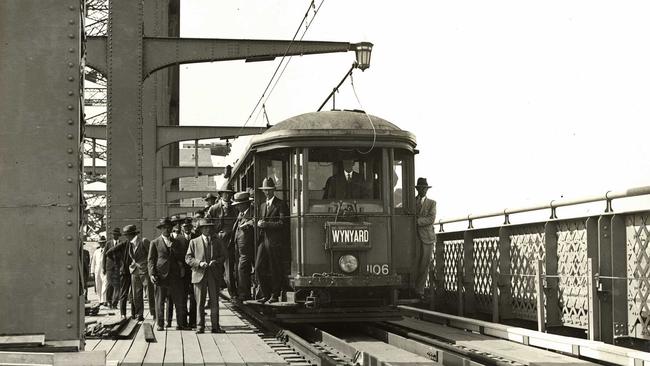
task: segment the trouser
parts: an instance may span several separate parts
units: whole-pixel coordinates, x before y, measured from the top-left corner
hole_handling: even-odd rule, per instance
[[[188,268],[185,273],[185,277],[182,279],[184,292],[183,295],[183,303],[185,312],[188,316],[188,326],[195,326],[197,321],[196,319],[197,313],[197,305],[196,300],[194,294],[194,290],[193,285],[191,282],[191,272]],[[189,308],[188,305],[188,298],[189,300]]]
[[[194,290],[195,298],[197,303],[198,311],[197,327],[200,329],[205,329],[205,309],[206,295],[209,295],[210,299],[210,313],[212,328],[213,329],[219,326],[219,304],[218,300],[219,284],[219,280],[224,275],[220,272],[216,277],[213,272],[207,271],[202,280],[198,283],[194,283]]]
[[[106,302],[106,289],[105,285],[106,281],[106,275],[101,273],[101,271],[97,271],[99,272],[94,273],[95,277],[95,291],[99,298],[99,302],[102,303]]]
[[[131,274],[131,285],[132,289],[133,305],[135,309],[135,316],[140,317],[144,317],[144,303],[143,292],[147,290],[147,294],[150,307],[150,311],[155,318],[155,309],[151,312],[152,303],[155,308],[155,303],[153,293],[153,291],[150,291],[150,284],[149,277],[147,272],[141,272],[137,270]]]
[[[130,289],[131,287],[131,278],[130,274],[122,274],[120,283],[119,300],[120,312],[122,316],[126,316],[126,308],[127,300],[131,302],[131,315],[135,317],[135,309]]]
[[[237,284],[237,272],[238,272],[236,251],[234,245],[229,245],[227,251],[227,257],[225,263],[225,278],[229,294],[231,297],[238,296]]]
[[[120,296],[120,292],[121,286],[119,273],[117,274],[108,270],[106,274],[107,280],[107,284],[106,301],[109,302],[109,305],[114,308],[117,307],[119,300]]]
[[[273,246],[264,241],[259,246],[255,264],[256,266],[257,279],[261,289],[265,297],[279,298],[280,296],[282,281],[281,248],[278,246]],[[264,275],[267,270],[270,275],[270,284],[269,281],[269,277]],[[262,271],[257,271],[258,267]]]
[[[424,294],[424,288],[428,277],[429,269],[430,261],[431,263],[434,248],[434,244],[425,244],[418,240],[419,248],[419,254],[417,258],[416,257],[415,288],[417,294],[422,295]]]
[[[247,300],[251,298],[251,275],[253,260],[253,247],[251,242],[250,244],[240,245],[238,249],[239,254],[238,267],[238,286],[239,296],[242,301]]]
[[[177,326],[185,326],[185,314],[184,307],[182,304],[182,297],[183,291],[181,279],[175,276],[171,276],[163,280],[159,280],[155,287],[156,314],[161,315],[156,318],[157,324],[159,327],[163,327],[164,323],[165,305],[168,299],[170,300],[168,304],[167,320],[168,324],[171,323],[171,319],[172,303],[176,310],[176,320]]]

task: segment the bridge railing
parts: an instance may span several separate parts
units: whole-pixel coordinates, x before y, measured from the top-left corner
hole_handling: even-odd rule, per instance
[[[590,339],[613,343],[615,337],[633,337],[650,339],[650,210],[613,213],[610,200],[650,194],[650,187],[640,187],[621,192],[609,192],[604,195],[574,200],[553,201],[547,204],[515,209],[508,209],[493,213],[439,221],[440,228],[435,246],[430,285],[434,310],[459,315],[488,319],[499,322],[537,322],[538,329],[565,327],[583,330]],[[605,213],[575,218],[558,219],[555,208],[606,200]],[[510,224],[509,214],[551,209],[550,219],[544,221],[521,224]],[[473,228],[473,219],[504,216],[504,224],[496,227]],[[445,224],[462,221],[468,222],[468,229],[448,232],[443,231]]]

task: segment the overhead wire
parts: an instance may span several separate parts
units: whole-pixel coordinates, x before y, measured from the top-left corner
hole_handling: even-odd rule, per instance
[[[298,27],[292,39],[284,53],[282,57],[265,88],[262,94],[255,105],[248,117],[242,128],[246,126],[250,121],[253,115],[260,105],[270,87],[279,71],[285,59],[297,37],[302,27],[309,15],[310,10],[315,6],[314,0],[310,0],[309,6]]]
[[[359,98],[354,84],[353,76],[354,75],[350,74],[350,80],[353,92],[358,103],[361,109],[367,118],[370,123],[373,130],[373,141],[371,146],[368,151],[363,152],[359,150],[357,150],[358,153],[363,154],[368,154],[374,149],[376,142],[376,129],[372,120],[368,113],[365,110]]]

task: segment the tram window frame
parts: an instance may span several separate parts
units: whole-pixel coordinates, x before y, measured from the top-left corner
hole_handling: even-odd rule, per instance
[[[306,166],[308,181],[306,185],[307,189],[304,193],[309,203],[308,212],[313,213],[335,213],[335,208],[332,204],[340,201],[351,202],[357,202],[358,210],[368,213],[380,213],[384,212],[383,196],[384,176],[383,172],[385,155],[382,148],[376,148],[371,152],[364,154],[355,149],[332,147],[315,147],[308,149],[308,158],[306,162]],[[327,181],[335,176],[343,176],[343,160],[354,160],[353,171],[359,173],[364,180],[364,185],[361,189],[366,189],[371,198],[344,198],[340,197],[324,198]]]
[[[258,155],[259,173],[260,173],[259,182],[254,189],[259,190],[265,178],[272,177],[276,186],[275,195],[287,203],[290,197],[289,171],[288,167],[290,155],[288,150],[283,149],[266,152]],[[274,175],[269,171],[272,167],[276,170]],[[277,174],[277,169],[281,170],[279,174]]]
[[[410,206],[410,183],[411,162],[413,158],[412,153],[399,149],[394,149],[393,153],[391,170],[393,171],[391,178],[392,209],[395,213],[402,214],[407,213]],[[401,199],[398,203],[396,199],[398,189],[401,189]],[[400,167],[400,173],[395,172],[395,167]]]

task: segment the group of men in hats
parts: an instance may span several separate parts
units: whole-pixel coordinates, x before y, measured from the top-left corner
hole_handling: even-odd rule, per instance
[[[259,189],[264,192],[265,200],[260,204],[256,223],[252,193],[246,191],[236,193],[227,186],[219,190],[219,199],[211,193],[206,197],[207,207],[193,219],[176,217],[161,219],[157,225],[160,235],[151,241],[141,237],[136,225],[127,225],[121,230],[113,230],[113,237],[102,249],[102,263],[98,265],[112,293],[106,296],[106,302],[111,308],[119,305],[122,316],[126,316],[127,299],[131,300],[131,317],[140,320],[144,320],[144,290],[148,293],[150,313],[155,317],[158,330],[171,327],[172,309],[176,310],[176,329],[196,328],[197,333],[204,333],[206,327],[205,316],[206,298],[210,299],[209,304],[212,327],[211,331],[215,333],[223,332],[219,325],[218,293],[222,287],[227,287],[232,298],[240,301],[251,300],[253,264],[260,291],[259,302],[279,302],[282,277],[281,248],[288,246],[288,207],[281,199],[275,196],[275,184],[272,178],[266,178]],[[258,243],[257,257],[253,256]]]

